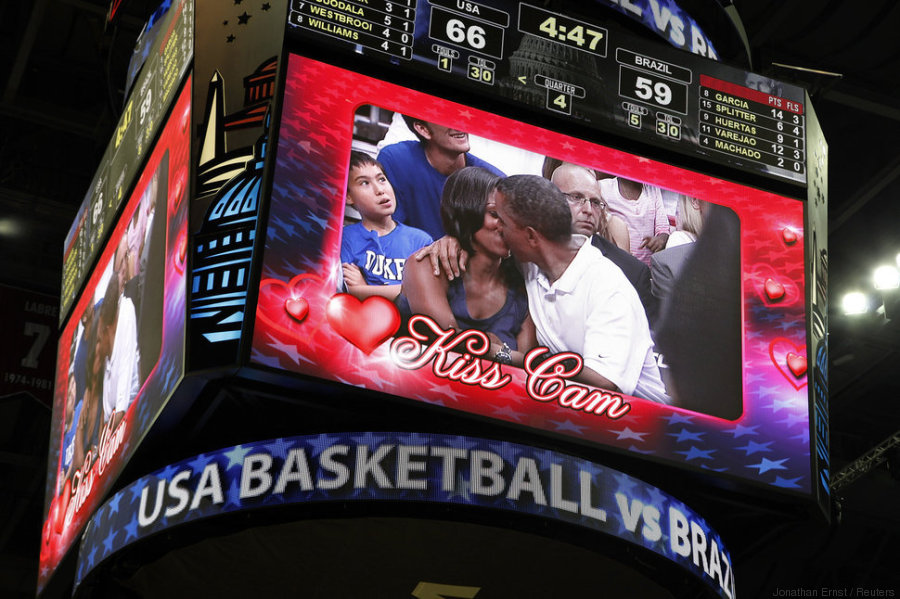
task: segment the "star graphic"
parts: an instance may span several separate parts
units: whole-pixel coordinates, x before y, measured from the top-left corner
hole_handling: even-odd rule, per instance
[[[243,464],[243,461],[247,454],[251,452],[252,448],[248,447],[246,448],[240,445],[234,447],[230,450],[222,454],[229,460],[226,470],[228,470],[235,466],[239,466]]]
[[[494,409],[493,413],[497,417],[505,420],[517,422],[523,422],[526,418],[526,416],[510,406],[503,406],[505,407]]]
[[[580,435],[584,433],[586,426],[579,425],[568,419],[562,421],[548,420],[555,426],[555,430],[565,432],[565,431]]]
[[[157,478],[160,479],[167,480],[171,479],[178,470],[178,468],[174,465],[170,464],[164,469],[158,473]]]
[[[441,385],[434,385],[428,390],[437,395],[441,395],[451,399],[455,402],[459,401],[459,399],[464,396],[457,392],[449,385],[445,384]]]
[[[798,440],[804,445],[809,443],[809,428],[804,428],[800,434],[790,437],[790,439]]]
[[[270,10],[271,6],[272,5],[268,2],[266,2],[261,5],[261,10],[266,11]]]
[[[747,445],[741,447],[737,447],[735,449],[744,450],[747,456],[751,455],[757,452],[768,452],[773,450],[769,446],[774,442],[772,441],[761,443],[757,443],[751,440]]]
[[[315,215],[310,214],[309,219],[317,224],[322,228],[326,228],[327,222],[327,220],[323,218],[316,217]]]
[[[459,497],[462,499],[455,502],[465,503],[470,502],[471,498],[469,493],[470,487],[469,483],[459,471],[457,473],[454,487],[447,493],[447,500],[453,501],[455,497]]]
[[[238,16],[238,25],[246,25],[252,16],[245,11],[244,13]]]
[[[107,504],[110,514],[110,516],[115,513],[118,513],[119,509],[119,504],[123,496],[123,493],[117,493]]]
[[[632,495],[634,487],[637,485],[637,481],[633,478],[623,473],[617,473],[612,475],[618,484],[615,492],[621,492],[627,495]]]
[[[137,500],[143,493],[143,490],[148,486],[157,481],[156,477],[151,476],[141,480],[144,484],[137,484],[139,483],[132,484],[128,490],[131,494],[130,500],[130,504],[134,504]]]
[[[138,539],[138,529],[139,523],[136,515],[134,515],[129,523],[125,525],[126,535],[124,541],[127,543],[129,539]]]
[[[212,459],[212,457],[205,454],[201,454],[188,463],[188,465],[194,473],[202,471]]]
[[[104,552],[105,555],[109,555],[113,550],[113,546],[115,542],[115,538],[118,531],[110,529],[109,533],[103,542]]]
[[[657,507],[663,507],[666,500],[666,495],[656,488],[657,487],[648,486],[648,490],[647,493],[649,497],[649,501],[648,503]]]
[[[786,479],[776,475],[776,478],[773,484],[775,486],[785,488],[801,488],[797,482],[803,477],[799,477],[791,479]]]
[[[789,414],[786,418],[775,422],[778,424],[784,424],[790,427],[799,424],[803,424],[807,422],[807,416],[802,414]]]
[[[284,439],[279,438],[270,443],[268,443],[263,446],[273,458],[284,459],[286,456],[290,448]]]
[[[756,435],[758,434],[756,430],[760,425],[755,425],[750,427],[746,427],[739,424],[734,427],[736,428],[725,432],[731,433],[735,439],[745,435]]]
[[[691,432],[683,428],[678,434],[670,433],[666,434],[669,436],[672,436],[676,438],[676,442],[680,443],[684,441],[702,441],[702,436],[706,433],[700,432]]]
[[[770,407],[774,414],[785,408],[793,407],[794,399],[790,397],[785,398],[774,398]]]
[[[273,342],[266,344],[271,348],[291,359],[295,364],[300,364],[301,356],[297,350],[296,344],[285,344],[278,341],[274,336],[270,336]]]
[[[228,35],[226,38],[226,42],[228,43],[232,43],[235,41],[236,37],[233,35]]]
[[[238,480],[236,477],[231,483],[228,489],[227,498],[225,504],[225,511],[230,506],[234,506],[238,508],[242,505],[240,494],[240,485]]]
[[[313,456],[317,456],[333,445],[336,444],[343,439],[339,436],[331,436],[327,434],[320,434],[322,435],[315,436],[308,439],[306,441],[313,450]]]
[[[789,331],[800,324],[796,322],[789,320],[783,320],[778,326],[783,331]]]
[[[230,22],[227,19],[222,22],[223,26],[227,26],[229,23]]]
[[[758,391],[760,399],[766,398],[779,393],[780,387],[776,386],[768,387],[760,386]]]
[[[773,461],[765,458],[762,458],[761,462],[756,464],[748,465],[745,467],[752,468],[758,468],[758,474],[762,474],[771,470],[782,470],[788,468],[782,464],[788,460],[788,458]]]
[[[685,461],[689,461],[695,459],[712,459],[711,454],[717,451],[716,449],[702,450],[694,446],[692,446],[688,451],[684,451],[674,452],[680,454],[685,455]]]
[[[643,442],[644,438],[643,437],[650,433],[644,432],[638,432],[632,431],[627,425],[623,430],[619,431],[610,431],[616,433],[617,437],[617,440],[632,439]]]
[[[234,0],[234,5],[239,5],[241,4],[243,0]]]
[[[693,423],[694,418],[692,415],[673,413],[664,419],[668,421],[670,426],[678,424],[689,424]]]

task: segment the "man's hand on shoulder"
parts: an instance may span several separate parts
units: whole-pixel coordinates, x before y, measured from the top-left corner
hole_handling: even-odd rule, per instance
[[[415,261],[422,261],[427,257],[431,263],[434,275],[439,276],[443,271],[449,280],[453,280],[465,272],[468,259],[468,253],[462,249],[457,239],[449,236],[445,236],[420,250],[414,254]]]

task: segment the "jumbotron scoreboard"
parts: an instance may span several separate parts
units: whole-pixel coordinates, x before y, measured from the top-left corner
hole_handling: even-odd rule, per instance
[[[288,35],[295,39],[342,46],[415,76],[536,107],[593,127],[609,127],[623,135],[686,153],[698,153],[710,160],[801,184],[807,181],[806,115],[803,89],[647,42],[609,24],[578,14],[604,2],[573,3],[551,2],[558,10],[511,1],[475,2],[464,0],[290,0]],[[627,3],[636,10],[669,20],[670,38],[701,54],[715,56],[711,43],[695,23],[685,30],[684,20],[673,16],[672,2]]]
[[[65,246],[63,292],[39,584],[41,594],[71,583],[75,595],[100,593],[116,563],[138,564],[161,542],[218,542],[190,523],[215,518],[228,530],[235,514],[284,514],[313,528],[334,507],[362,532],[370,508],[410,520],[417,531],[435,514],[483,523],[485,539],[505,528],[552,537],[565,528],[573,537],[628,550],[608,554],[613,578],[626,562],[666,595],[689,575],[711,596],[733,599],[737,585],[718,525],[685,502],[727,503],[717,495],[828,517],[830,508],[827,361],[827,145],[804,89],[720,63],[713,38],[673,0],[272,0],[258,4],[173,0]],[[468,145],[463,152],[507,175],[545,176],[561,163],[583,167],[604,195],[624,181],[658,195],[660,223],[674,233],[688,205],[705,205],[707,220],[673,285],[666,314],[631,330],[621,347],[638,338],[645,366],[658,370],[662,394],[593,387],[579,376],[588,352],[527,348],[518,362],[490,354],[488,333],[476,328],[444,329],[424,308],[406,315],[386,297],[357,298],[346,281],[342,246],[354,219],[347,175],[354,151],[382,161],[388,147],[425,147],[415,123],[440,126]],[[480,584],[510,581],[503,571],[476,574],[455,560],[480,544],[459,541],[460,550],[441,560],[430,546],[419,554]],[[411,205],[435,207],[399,181],[427,168],[411,159],[393,175],[397,223]],[[429,585],[416,560],[407,564],[395,596]],[[209,569],[235,583],[254,566],[250,555],[240,566]],[[349,576],[324,582],[335,596],[352,596]],[[381,536],[378,555],[403,555],[401,544]],[[408,257],[380,256],[391,263],[399,287]],[[315,545],[309,575],[332,554]],[[624,581],[624,596],[653,596]],[[578,585],[574,579],[554,584],[557,596]],[[593,564],[600,553],[585,546],[585,559]],[[585,318],[562,326],[587,329]],[[148,575],[153,584],[174,577]]]

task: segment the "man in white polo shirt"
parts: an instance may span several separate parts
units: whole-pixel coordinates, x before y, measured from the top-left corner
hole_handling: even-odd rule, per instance
[[[539,176],[517,175],[501,181],[492,195],[502,226],[502,233],[513,255],[522,266],[528,296],[530,313],[536,325],[538,342],[554,353],[575,352],[583,356],[584,368],[578,379],[587,384],[662,403],[670,403],[653,354],[653,346],[645,313],[636,292],[620,270],[583,236],[572,234],[572,215],[564,195],[555,185]]]

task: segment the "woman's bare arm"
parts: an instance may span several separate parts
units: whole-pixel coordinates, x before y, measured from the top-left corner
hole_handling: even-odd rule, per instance
[[[406,262],[403,274],[402,293],[407,297],[412,313],[430,316],[440,326],[445,329],[457,329],[458,325],[450,307],[447,297],[449,282],[443,274],[437,276],[433,273],[431,262],[426,260],[420,261],[410,258]]]

